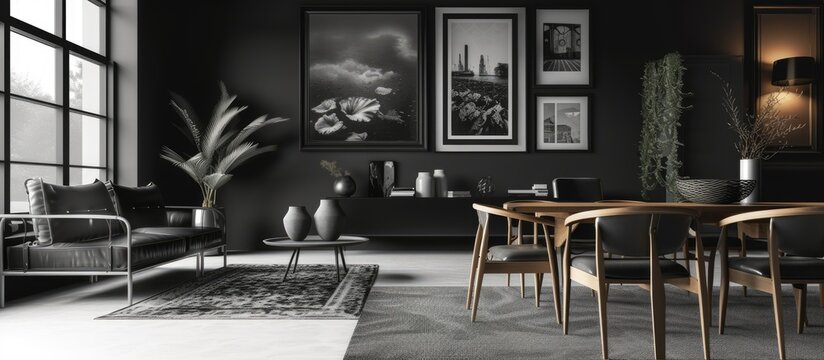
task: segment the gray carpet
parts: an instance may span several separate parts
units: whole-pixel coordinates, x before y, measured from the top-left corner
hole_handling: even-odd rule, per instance
[[[526,299],[521,299],[517,287],[484,287],[476,324],[470,322],[470,312],[464,309],[465,287],[375,287],[371,292],[346,353],[345,359],[529,359],[536,358],[581,359],[597,359],[601,357],[597,302],[587,289],[575,286],[571,295],[570,334],[565,337],[556,321],[550,295],[545,287],[546,300],[536,309],[529,289]],[[711,354],[713,358],[747,359],[778,358],[770,297],[750,290],[750,296],[745,298],[740,288],[732,288],[725,335],[718,335],[716,326],[711,328]],[[610,358],[653,358],[649,299],[649,293],[634,286],[611,286],[607,308]],[[667,358],[697,359],[703,357],[697,299],[677,289],[667,290]],[[824,359],[824,310],[818,306],[817,291],[811,288],[808,300],[809,326],[801,336],[795,333],[795,314],[791,292],[786,290],[783,304],[786,346],[788,358]],[[717,311],[717,292],[715,302],[713,312]]]
[[[296,274],[290,274],[287,280],[282,281],[286,265],[229,265],[231,266],[209,272],[204,276],[97,319],[357,319],[377,275],[379,265],[350,265],[349,270],[338,284],[334,265],[299,265]]]

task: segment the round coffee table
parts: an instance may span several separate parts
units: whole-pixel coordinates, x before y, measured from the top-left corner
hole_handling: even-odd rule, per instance
[[[281,237],[264,239],[262,243],[277,248],[292,249],[292,254],[283,279],[285,281],[292,267],[292,273],[296,272],[301,249],[314,249],[333,248],[335,255],[335,260],[337,279],[340,282],[340,262],[343,266],[344,272],[349,272],[344,257],[344,247],[359,245],[369,242],[369,238],[357,236],[345,235],[340,236],[337,240],[331,241],[322,240],[318,235],[308,235],[304,241],[294,241],[286,237]]]

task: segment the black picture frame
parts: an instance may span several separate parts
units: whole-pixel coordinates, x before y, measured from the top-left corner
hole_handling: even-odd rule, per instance
[[[771,74],[765,67],[771,59],[762,59],[762,45],[761,32],[766,30],[760,22],[760,17],[766,15],[780,16],[785,15],[807,16],[811,18],[815,34],[811,36],[818,41],[810,41],[812,48],[810,54],[786,54],[795,56],[800,55],[812,56],[816,58],[820,69],[820,63],[824,57],[824,45],[820,44],[824,32],[824,22],[821,18],[824,11],[824,4],[800,1],[783,2],[779,1],[757,1],[749,10],[747,29],[748,40],[745,44],[748,56],[745,70],[748,72],[749,88],[748,98],[750,109],[753,113],[758,112],[761,104],[762,95],[770,91],[775,91],[775,86],[768,84],[766,90],[764,84],[769,78]],[[818,70],[814,83],[798,87],[790,87],[788,91],[800,91],[804,97],[802,101],[806,103],[808,121],[803,129],[809,140],[807,144],[782,147],[776,144],[768,147],[767,152],[777,152],[771,160],[772,164],[799,161],[822,161],[824,157],[824,115],[819,109],[824,99],[824,91],[821,91],[821,84],[824,79],[824,72]]]
[[[442,130],[442,144],[449,145],[519,145],[518,112],[518,97],[522,96],[518,91],[519,63],[519,47],[518,13],[447,13],[438,21],[443,21],[442,34],[435,34],[442,37],[442,59],[438,59],[442,64],[444,70],[443,91],[443,117],[441,122]],[[491,140],[477,139],[450,139],[449,129],[450,115],[452,106],[451,91],[448,79],[451,75],[450,57],[448,24],[450,19],[503,19],[511,21],[511,51],[508,65],[509,77],[508,86],[511,90],[511,94],[508,118],[511,125],[509,131],[511,139],[495,139]]]
[[[548,152],[589,153],[594,151],[593,136],[594,131],[593,126],[594,109],[593,102],[593,95],[589,94],[568,94],[560,95],[543,93],[541,94],[534,94],[532,98],[532,108],[533,118],[532,135],[534,143],[534,152]],[[540,117],[542,113],[539,108],[540,104],[539,102],[541,98],[586,98],[586,112],[581,115],[587,117],[581,121],[586,133],[582,138],[586,140],[581,142],[585,144],[585,148],[564,148],[561,146],[554,148],[542,148],[542,142],[537,139],[538,135],[543,133],[543,129],[539,128],[543,125],[543,121]]]
[[[404,6],[315,6],[300,8],[301,33],[300,38],[300,67],[301,105],[300,132],[300,151],[428,151],[428,125],[427,88],[428,70],[427,61],[428,57],[427,46],[427,12],[424,7]],[[417,88],[415,92],[417,98],[414,106],[416,115],[414,138],[407,141],[323,141],[311,138],[310,131],[314,131],[314,122],[312,109],[316,105],[309,102],[311,88],[307,83],[309,76],[310,47],[308,42],[312,16],[319,14],[330,15],[339,14],[344,15],[348,14],[371,15],[384,17],[388,15],[415,15],[417,19],[417,74],[415,82]]]
[[[529,55],[532,61],[531,65],[533,72],[531,79],[534,88],[539,89],[586,89],[594,87],[595,81],[595,71],[594,66],[595,48],[590,44],[594,44],[595,36],[595,25],[592,20],[593,18],[593,9],[588,6],[582,6],[574,5],[566,6],[561,5],[549,7],[535,7],[531,13],[531,20],[532,26],[528,41],[532,42],[532,50]],[[554,83],[541,80],[541,75],[543,71],[543,62],[538,60],[539,53],[544,50],[541,42],[542,38],[538,36],[539,26],[541,23],[541,13],[546,11],[580,11],[586,13],[586,28],[587,34],[585,38],[586,42],[587,59],[583,61],[587,68],[587,81],[578,83]]]

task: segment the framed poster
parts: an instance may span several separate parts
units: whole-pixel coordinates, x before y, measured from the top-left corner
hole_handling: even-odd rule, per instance
[[[436,150],[444,152],[461,151],[474,152],[525,151],[525,93],[524,24],[525,10],[521,8],[436,8]]]
[[[301,150],[426,150],[425,65],[424,11],[420,9],[400,9],[394,7],[388,10],[352,8],[302,8],[302,66]]]
[[[579,85],[588,86],[592,84],[591,77],[590,26],[588,9],[537,9],[536,14],[536,70],[536,85]]]
[[[590,126],[591,105],[590,96],[536,96],[536,127],[535,131],[536,137],[536,151],[554,151],[558,150],[569,151],[586,151],[590,150],[591,131]]]

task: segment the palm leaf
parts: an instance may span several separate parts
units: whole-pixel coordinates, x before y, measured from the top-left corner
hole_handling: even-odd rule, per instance
[[[287,121],[289,119],[279,117],[266,119],[268,115],[263,115],[254,120],[244,127],[231,142],[227,145],[227,149],[231,150],[235,148],[239,145],[243,143],[248,137],[258,130],[266,126],[274,124],[281,122]]]
[[[252,151],[257,148],[257,144],[251,142],[247,142],[241,144],[237,147],[227,152],[224,156],[217,164],[215,167],[215,172],[222,173],[228,173],[238,165],[240,164],[239,159],[241,159],[246,152]]]
[[[202,125],[199,118],[193,108],[185,98],[173,92],[169,92],[172,98],[170,104],[189,130],[190,136],[190,140],[198,147],[200,146],[201,134],[201,127]]]
[[[203,160],[202,156],[198,154],[187,159],[182,155],[165,146],[162,146],[160,158],[168,161],[177,167],[181,169],[197,183],[201,183],[203,178],[208,171],[208,164]]]
[[[229,174],[221,173],[214,173],[208,175],[203,178],[203,183],[208,187],[213,190],[217,190],[224,185],[231,179],[233,175]]]
[[[224,130],[239,113],[246,109],[246,105],[242,107],[232,107],[228,109],[222,114],[215,116],[208,126],[202,140],[200,149],[206,159],[210,161],[217,150],[219,142]]]

